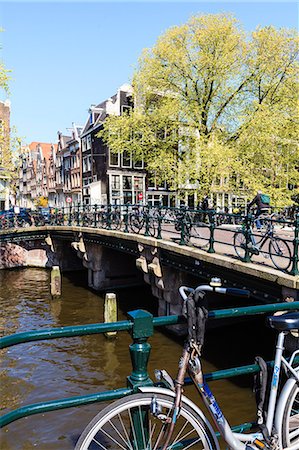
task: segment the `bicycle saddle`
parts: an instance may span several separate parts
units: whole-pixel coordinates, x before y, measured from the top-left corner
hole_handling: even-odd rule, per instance
[[[297,329],[299,329],[299,312],[290,312],[281,315],[277,315],[268,317],[267,320],[270,327],[275,329],[279,331],[289,331]]]

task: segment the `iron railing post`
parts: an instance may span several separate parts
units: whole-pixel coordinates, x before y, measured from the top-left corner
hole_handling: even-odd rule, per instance
[[[111,210],[111,205],[109,205],[111,204],[107,205],[106,222],[106,228],[109,230],[111,230],[111,222],[112,222],[111,218],[111,214],[112,208]]]
[[[179,245],[186,245],[186,230],[187,226],[186,221],[186,211],[185,207],[184,209],[181,208],[180,210],[178,219],[180,232],[180,238]]]
[[[67,207],[69,208],[68,221],[68,225],[71,226],[72,222],[72,208],[71,204]]]
[[[129,229],[128,230],[129,218],[129,204],[126,204],[125,207],[124,221],[125,225],[124,232],[127,233],[128,233]]]
[[[161,209],[162,209],[160,205],[158,207],[158,218],[157,216],[158,223],[157,234],[156,238],[158,239],[162,239],[161,231],[162,229],[162,224],[163,218],[161,213]]]
[[[133,327],[131,333],[134,342],[130,345],[130,353],[133,369],[131,375],[127,377],[127,386],[136,392],[139,386],[149,386],[153,384],[147,372],[147,366],[150,353],[151,347],[147,340],[153,333],[153,316],[149,312],[142,310],[136,310],[128,313],[129,318],[133,321]],[[145,449],[144,443],[148,442],[150,430],[146,425],[146,411],[133,408],[131,413],[134,426],[134,435],[130,433],[130,441],[133,450],[138,450]],[[145,427],[141,425],[144,423]]]
[[[77,226],[81,225],[80,224],[80,212],[79,208],[80,208],[78,203],[77,208],[77,219],[76,217],[77,221]]]
[[[133,343],[129,346],[132,365],[132,369],[131,375],[128,376],[127,381],[127,386],[136,389],[140,386],[149,385],[153,384],[148,374],[147,369],[151,346],[147,341],[148,338],[153,335],[153,317],[151,313],[143,310],[136,310],[134,311],[128,312],[129,319],[133,321],[133,327],[131,331],[131,335],[133,339]]]
[[[97,225],[97,204],[95,204],[94,207],[94,226],[96,229]]]
[[[145,220],[145,231],[144,235],[146,236],[150,236],[149,227],[150,229],[150,207],[148,206],[147,208],[143,207],[143,212]]]
[[[215,229],[216,214],[215,211],[208,211],[209,227],[210,232],[209,243],[209,249],[208,247],[207,253],[215,253],[214,245],[215,241],[214,235]]]
[[[299,269],[298,265],[299,257],[298,252],[299,254],[299,215],[298,212],[295,216],[294,225],[294,238],[293,243],[294,249],[293,247],[292,265],[291,272],[289,272],[293,275],[298,275],[299,273]]]
[[[252,216],[248,214],[245,217],[245,226],[244,230],[245,242],[245,254],[243,260],[245,262],[251,262],[251,258],[249,248],[249,243],[251,243],[251,232]]]

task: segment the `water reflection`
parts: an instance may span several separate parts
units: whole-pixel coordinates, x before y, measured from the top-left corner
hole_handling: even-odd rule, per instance
[[[120,332],[114,340],[106,339],[102,334],[80,337],[68,338],[22,344],[1,351],[1,386],[2,414],[24,405],[68,397],[89,394],[125,386],[127,376],[132,372],[128,348],[132,340],[128,332]],[[38,269],[0,271],[1,333],[5,335],[27,330],[103,322],[103,299],[99,294],[86,289],[86,273],[63,276],[62,297],[58,300],[52,300],[49,290],[49,272]],[[7,426],[1,433],[1,450],[21,450],[38,448],[42,450],[72,450],[79,434],[92,417],[102,408],[103,404],[94,404],[81,407],[62,410],[21,419]],[[233,381],[212,383],[211,387],[232,423],[236,424],[253,419],[255,410],[253,396],[246,384],[237,384]],[[248,338],[249,327],[242,325],[238,331],[240,338],[236,339],[236,335],[228,330],[208,335],[205,355],[210,357],[204,363],[207,372],[231,366],[230,361],[220,360],[219,355],[223,355],[225,349],[229,348],[231,361],[237,352],[244,335]],[[155,368],[166,368],[175,378],[182,342],[158,331],[148,340],[153,345],[149,363],[149,372],[152,377]],[[140,307],[151,310],[155,315],[156,303],[145,288],[141,291],[120,291],[117,295],[119,303],[119,320],[126,320],[126,311]],[[186,393],[194,400],[198,399],[194,389],[186,387]],[[252,343],[251,338],[242,344],[242,350],[246,353]]]
[[[116,348],[117,342],[115,338],[111,338],[104,343],[104,351],[105,363],[103,369],[106,374],[107,378],[106,384],[108,388],[114,388],[115,384],[121,381],[118,370],[120,365],[116,352]]]

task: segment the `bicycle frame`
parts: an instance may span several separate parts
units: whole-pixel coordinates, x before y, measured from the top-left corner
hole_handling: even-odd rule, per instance
[[[279,432],[281,429],[283,408],[284,403],[283,398],[287,398],[287,394],[295,383],[299,381],[299,367],[295,369],[286,360],[283,356],[285,333],[283,332],[278,335],[275,357],[268,408],[266,426],[271,437],[273,427],[275,412],[277,416],[274,421]],[[264,438],[261,432],[244,434],[233,432],[207,383],[204,380],[200,362],[199,354],[197,354],[197,359],[196,363],[189,364],[188,371],[204,402],[211,415],[218,430],[225,441],[233,450],[245,450],[248,442],[252,443],[256,440],[263,441]],[[284,395],[282,390],[282,402],[277,401],[277,389],[279,384],[281,368],[282,363],[291,373],[289,381],[290,388],[287,389],[288,392]],[[298,450],[298,447],[293,446],[283,450]],[[281,437],[277,436],[280,443],[280,448],[282,448]],[[296,353],[299,353],[299,351],[295,351],[292,356],[291,363]]]
[[[251,433],[245,434],[233,432],[207,383],[205,382],[200,360],[201,349],[194,341],[194,336],[189,334],[189,338],[184,347],[180,361],[175,390],[175,402],[174,413],[172,419],[172,424],[175,424],[181,398],[183,382],[186,372],[188,372],[204,403],[209,411],[212,418],[218,430],[225,441],[232,450],[246,450],[247,443],[253,443],[256,439],[262,443],[265,439],[261,432]],[[278,335],[276,347],[275,356],[267,414],[266,426],[269,436],[275,439],[282,449],[282,440],[281,435],[283,419],[283,415],[285,403],[293,386],[299,381],[299,365],[295,370],[292,366],[295,355],[299,354],[299,350],[294,351],[289,363],[283,356],[284,342],[287,332],[282,331]],[[185,302],[188,301],[188,294],[195,293],[201,291],[207,292],[212,291],[224,294],[229,293],[236,295],[246,295],[246,291],[232,288],[225,288],[221,287],[221,279],[213,278],[210,285],[202,285],[194,289],[182,285],[179,290],[181,296]],[[278,389],[282,363],[289,372],[288,380],[284,387],[278,400]],[[283,450],[298,450],[298,447],[293,446]],[[278,435],[273,435],[273,426],[274,422]],[[163,446],[163,450],[166,448],[167,443]],[[253,448],[263,448],[254,446]],[[167,434],[171,435],[172,431]]]
[[[273,228],[271,225],[270,227],[268,226],[265,232],[262,236],[261,240],[257,243],[255,237],[252,227],[250,227],[250,239],[252,243],[258,251],[261,251],[261,249],[265,242],[273,237]]]

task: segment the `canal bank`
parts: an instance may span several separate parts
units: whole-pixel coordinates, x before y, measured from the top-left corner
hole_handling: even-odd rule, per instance
[[[3,407],[2,414],[23,405],[78,395],[83,395],[125,386],[127,376],[131,370],[128,348],[131,338],[128,333],[122,331],[115,340],[107,340],[103,335],[98,335],[24,344],[1,351],[2,355],[1,395]],[[52,300],[49,289],[49,272],[36,269],[18,270],[4,271],[0,272],[0,298],[2,312],[2,335],[35,329],[39,329],[99,322],[103,322],[103,299],[100,295],[85,288],[85,274],[77,273],[64,275],[62,281],[62,299]],[[65,450],[72,449],[78,436],[88,421],[103,405],[99,404],[28,417],[11,424],[1,431],[1,446],[6,450],[29,449],[33,448]],[[253,359],[255,345],[261,342],[265,344],[262,356],[271,359],[269,351],[272,332],[263,326],[263,318],[256,321],[215,330],[208,333],[204,352],[206,372],[251,363]],[[221,405],[233,424],[237,424],[254,419],[254,400],[246,378],[239,380],[213,383],[213,388]],[[166,368],[175,377],[177,361],[181,350],[182,341],[160,332],[156,332],[150,340],[152,351],[149,366],[149,372],[151,377],[155,368]],[[155,315],[156,301],[145,287],[141,289],[120,290],[117,294],[119,305],[119,320],[126,319],[126,311],[141,307],[152,310]],[[194,398],[194,393],[187,387],[187,394]],[[166,354],[169,359],[166,364]],[[224,356],[228,348],[228,355]]]

